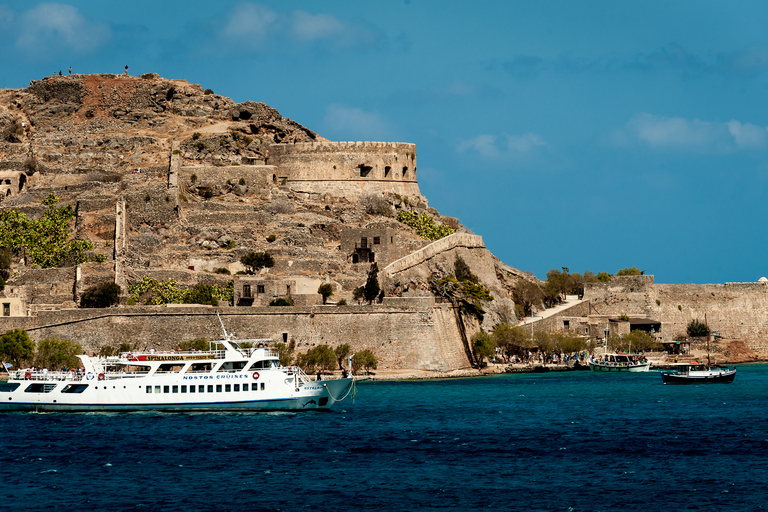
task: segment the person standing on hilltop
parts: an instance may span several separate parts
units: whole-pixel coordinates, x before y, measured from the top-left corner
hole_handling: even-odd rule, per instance
[[[71,77],[72,72],[72,68],[71,65],[68,69],[68,72]]]
[[[128,65],[125,65],[125,73],[127,76],[128,72]]]

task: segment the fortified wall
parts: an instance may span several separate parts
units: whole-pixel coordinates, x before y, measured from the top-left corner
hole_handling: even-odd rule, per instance
[[[271,338],[277,342],[295,341],[297,350],[303,352],[317,345],[328,344],[332,348],[348,342],[353,352],[369,349],[377,356],[379,369],[402,368],[429,370],[438,372],[469,368],[470,364],[467,358],[453,309],[450,305],[421,300],[399,301],[399,305],[290,307],[218,308],[199,306],[192,307],[136,306],[128,308],[90,309],[76,309],[53,312],[41,312],[35,317],[15,317],[0,318],[0,330],[25,329],[34,341],[50,338],[77,340],[87,353],[95,353],[106,344],[115,348],[125,342],[138,350],[175,348],[180,342],[203,338],[210,340],[218,339],[223,334],[216,314],[217,309],[228,331],[236,333],[237,338]]]
[[[768,282],[727,283],[723,284],[654,284],[654,276],[614,276],[610,283],[594,283],[586,285],[584,298],[591,301],[592,313],[611,316],[625,315],[657,320],[662,323],[662,340],[669,341],[680,335],[685,335],[688,323],[692,320],[706,321],[710,329],[718,331],[723,338],[742,339],[750,349],[757,351],[768,351]]]
[[[295,191],[321,195],[326,193],[344,197],[359,198],[365,195],[377,193],[391,193],[406,196],[421,196],[418,186],[416,163],[416,145],[407,143],[369,142],[321,142],[317,143],[278,144],[270,144],[270,154],[266,163],[278,167],[278,179],[283,180]]]

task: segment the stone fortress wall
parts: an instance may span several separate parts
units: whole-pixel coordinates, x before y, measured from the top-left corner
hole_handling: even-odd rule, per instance
[[[718,331],[723,338],[742,339],[750,349],[757,351],[768,351],[768,282],[727,283],[723,284],[656,284],[652,275],[640,276],[614,276],[610,283],[593,283],[586,286],[584,298],[591,302],[591,314],[606,315],[614,317],[624,314],[631,317],[655,319],[662,322],[662,340],[670,341],[679,335],[685,335],[688,323],[692,320],[706,321],[710,329]]]
[[[251,308],[191,306],[134,306],[130,308],[76,309],[46,312],[42,311],[35,317],[2,317],[3,329],[26,329],[33,340],[52,338],[77,340],[87,353],[94,353],[104,346],[116,347],[125,342],[138,350],[175,348],[178,343],[202,338],[216,340],[223,334],[215,312],[220,311],[222,320],[228,331],[236,334],[237,338],[270,338],[277,342],[295,341],[297,350],[303,352],[317,345],[328,344],[331,348],[348,342],[353,352],[369,349],[377,356],[379,369],[404,368],[427,370],[438,372],[469,368],[470,364],[465,353],[453,310],[449,305],[420,300],[401,301],[395,306],[380,305],[370,306],[257,307]]]
[[[270,145],[270,154],[266,163],[278,167],[278,178],[286,181],[291,188],[300,192],[329,193],[345,197],[358,198],[364,195],[375,193],[393,193],[405,196],[420,196],[417,178],[416,144],[406,143],[369,142],[321,142],[317,143],[279,144]]]

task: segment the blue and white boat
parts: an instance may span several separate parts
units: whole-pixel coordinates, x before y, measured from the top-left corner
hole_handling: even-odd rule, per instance
[[[118,356],[98,357],[78,356],[83,367],[69,371],[40,371],[32,368],[10,371],[8,382],[0,382],[0,411],[71,412],[100,411],[231,411],[318,410],[328,409],[354,391],[355,383],[351,371],[351,357],[349,374],[345,378],[321,381],[312,379],[297,366],[284,367],[279,364],[278,350],[268,347],[271,340],[257,339],[234,341],[225,333],[224,338],[211,344],[209,351],[187,351],[123,353]],[[252,348],[241,348],[243,342],[248,342]]]

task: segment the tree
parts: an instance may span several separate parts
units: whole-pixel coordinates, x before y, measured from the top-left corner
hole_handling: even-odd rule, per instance
[[[540,305],[543,299],[543,293],[539,285],[531,281],[523,280],[518,282],[514,290],[514,295],[515,303],[521,305],[525,316],[529,316],[533,310],[533,306],[536,306]]]
[[[359,286],[361,287],[356,287],[353,291],[353,299],[356,301],[360,301],[363,297],[365,294],[365,287],[363,286]]]
[[[73,368],[78,366],[79,359],[76,356],[83,353],[82,346],[68,339],[63,340],[55,339],[43,339],[37,345],[37,352],[34,361],[36,366],[47,368],[57,369],[62,367]]]
[[[700,322],[697,318],[689,322],[687,326],[687,332],[689,337],[704,337],[709,335],[710,331],[708,327],[705,323]]]
[[[499,347],[508,355],[518,352],[523,348],[533,346],[529,334],[522,328],[518,326],[513,326],[508,323],[499,323],[494,326],[491,335],[494,345]]]
[[[219,299],[217,294],[218,288],[214,286],[202,284],[196,284],[184,298],[184,304],[200,304],[218,306]]]
[[[458,282],[468,281],[477,284],[479,281],[477,276],[472,273],[470,267],[466,263],[461,257],[457,255],[455,259],[454,266],[454,274]]]
[[[618,276],[633,276],[642,275],[645,273],[634,266],[630,267],[619,270],[616,274]]]
[[[80,304],[80,308],[104,308],[109,307],[114,304],[118,303],[121,291],[121,287],[115,283],[111,282],[105,282],[90,287],[85,290],[81,297]]]
[[[7,280],[10,276],[10,271],[12,263],[12,251],[6,247],[2,247],[0,250],[0,276],[3,280]]]
[[[287,345],[283,343],[279,343],[275,346],[278,350],[279,364],[284,367],[290,366],[294,358],[293,354],[295,347],[295,341],[292,339]]]
[[[294,302],[291,298],[279,297],[270,301],[269,306],[294,306]]]
[[[485,366],[484,359],[487,358],[491,358],[494,354],[495,350],[495,346],[491,337],[489,334],[483,331],[479,331],[472,336],[471,341],[474,354],[476,359],[481,366]]]
[[[365,349],[361,351],[356,353],[352,360],[353,372],[358,373],[360,369],[364,368],[367,371],[378,369],[377,368],[378,361],[374,354],[368,349]]]
[[[19,329],[8,331],[0,337],[0,355],[5,360],[10,360],[18,369],[23,361],[32,359],[34,354],[35,346],[34,342],[30,339],[27,332]]]
[[[246,266],[246,270],[248,274],[253,274],[264,268],[273,267],[275,263],[273,257],[267,252],[251,252],[241,257],[240,262]]]
[[[334,350],[336,356],[338,365],[340,370],[344,370],[344,364],[351,351],[351,348],[349,344],[338,345]]]
[[[297,364],[309,373],[314,373],[316,369],[319,371],[332,371],[336,365],[336,354],[328,345],[324,344],[311,349],[304,354],[300,354],[297,358]]]
[[[317,293],[321,294],[323,302],[323,304],[327,304],[327,298],[333,295],[333,286],[329,283],[324,283],[319,286]]]
[[[70,240],[69,226],[76,213],[70,204],[60,208],[55,208],[58,198],[50,193],[42,202],[46,209],[39,219],[29,219],[24,213],[11,209],[7,209],[0,212],[0,246],[6,247],[18,253],[24,250],[35,264],[43,268],[74,265],[87,261],[85,251],[93,249],[93,244],[86,240]]]
[[[373,262],[371,266],[368,275],[364,290],[364,296],[365,300],[371,304],[378,295],[380,291],[379,283],[377,278],[378,272],[378,268],[377,263]]]

